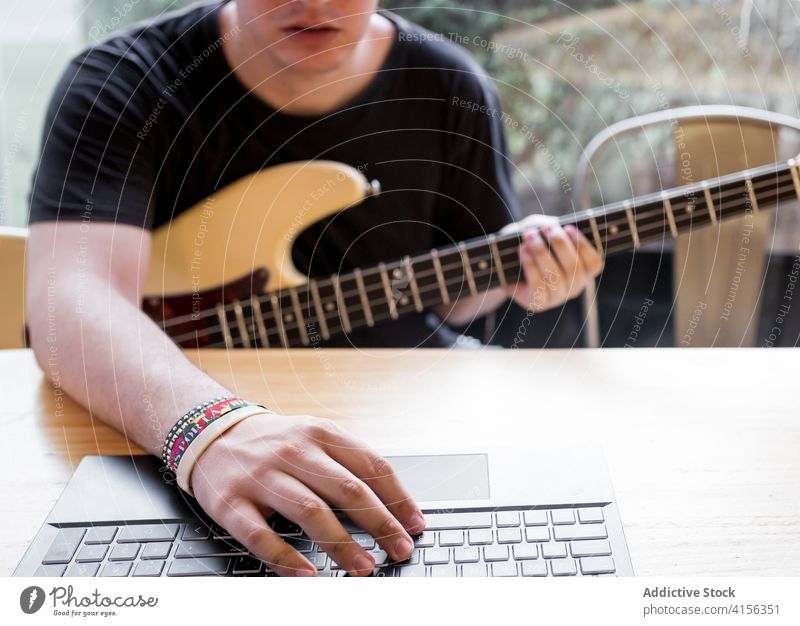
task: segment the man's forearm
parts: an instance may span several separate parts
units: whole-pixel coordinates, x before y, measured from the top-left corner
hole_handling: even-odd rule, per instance
[[[116,428],[153,454],[159,454],[163,438],[179,416],[199,402],[226,392],[225,388],[194,366],[152,320],[105,281],[83,276],[80,290],[73,289],[76,282],[65,275],[56,275],[50,290],[33,296],[29,310],[31,342],[39,363],[49,379],[56,379],[62,389],[96,416]]]

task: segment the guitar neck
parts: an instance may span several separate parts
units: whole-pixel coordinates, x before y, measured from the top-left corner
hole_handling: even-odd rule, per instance
[[[219,345],[230,347],[286,347],[316,345],[332,336],[442,304],[446,304],[463,296],[475,295],[523,280],[518,255],[519,233],[489,236],[434,250],[429,253],[325,278],[312,279],[306,285],[272,292],[230,305],[216,307]],[[561,225],[575,225],[602,255],[637,248],[647,242],[662,240],[736,216],[753,215],[782,201],[800,199],[800,168],[793,159],[569,215],[560,219]]]

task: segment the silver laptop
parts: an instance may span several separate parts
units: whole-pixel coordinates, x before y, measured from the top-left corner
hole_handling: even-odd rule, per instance
[[[433,451],[420,449],[385,451],[389,460],[424,511],[427,523],[426,531],[415,538],[416,547],[410,560],[393,563],[370,536],[343,517],[343,522],[356,541],[376,557],[375,576],[395,577],[472,576],[632,576],[633,572],[618,510],[602,453],[597,448],[541,449],[506,448]],[[91,456],[84,458],[15,571],[14,576],[273,576],[268,565],[253,557],[222,528],[213,523],[189,496],[163,479],[158,460],[153,457]],[[346,574],[294,524],[277,515],[270,519],[270,525],[317,567],[320,576],[342,576]]]

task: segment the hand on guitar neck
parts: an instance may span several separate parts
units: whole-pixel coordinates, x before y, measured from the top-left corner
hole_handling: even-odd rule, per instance
[[[524,281],[493,289],[477,296],[462,298],[448,305],[440,305],[436,310],[441,317],[457,325],[469,323],[475,317],[492,310],[508,297],[528,311],[539,312],[553,308],[581,294],[586,287],[602,270],[603,259],[595,248],[575,226],[569,225],[562,227],[556,218],[542,215],[532,215],[501,230],[499,234],[522,233],[522,243],[517,248]]]

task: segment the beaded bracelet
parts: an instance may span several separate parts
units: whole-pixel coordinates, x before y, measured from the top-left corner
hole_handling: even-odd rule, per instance
[[[211,405],[224,400],[235,397],[233,395],[227,394],[199,404],[188,411],[175,423],[168,433],[162,446],[162,461],[165,466],[169,466],[169,451],[178,435],[187,422],[195,417],[197,413],[202,412]]]
[[[172,472],[177,473],[178,466],[187,448],[208,425],[232,411],[245,407],[254,406],[266,411],[265,407],[256,403],[250,402],[237,397],[228,396],[213,400],[200,406],[199,410],[194,409],[180,419],[165,441],[164,458],[165,464]]]

